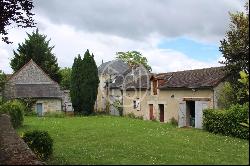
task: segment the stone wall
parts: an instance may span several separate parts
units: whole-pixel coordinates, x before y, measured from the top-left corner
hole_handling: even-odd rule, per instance
[[[5,115],[0,115],[0,165],[44,165],[46,164],[40,161],[39,161],[35,155],[24,141],[21,139],[13,128],[11,124],[9,116],[4,114]]]

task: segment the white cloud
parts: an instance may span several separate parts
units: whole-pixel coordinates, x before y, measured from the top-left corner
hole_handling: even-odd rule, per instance
[[[187,0],[189,1],[178,0],[108,0],[103,1],[97,0],[75,0],[70,2],[59,0],[42,0],[40,1],[35,1],[35,6],[34,11],[45,16],[57,24],[62,24],[62,23],[71,25],[77,29],[82,31],[89,32],[109,34],[138,40],[145,39],[152,33],[157,33],[167,38],[172,38],[182,36],[187,36],[200,41],[209,42],[214,42],[220,40],[224,35],[224,33],[228,26],[229,20],[229,11],[236,11],[243,10],[244,1],[240,0]]]
[[[64,24],[59,24],[61,25],[54,24],[47,19],[43,17],[36,16],[37,20],[39,20],[38,25],[40,32],[47,35],[47,39],[51,38],[51,45],[56,45],[53,51],[58,59],[59,67],[71,67],[73,63],[74,58],[79,54],[83,55],[87,48],[94,53],[97,65],[100,65],[102,60],[106,61],[115,59],[115,53],[119,51],[123,51],[136,50],[140,51],[142,54],[148,58],[149,63],[152,67],[154,72],[163,72],[180,70],[189,69],[201,68],[215,66],[220,65],[216,62],[203,62],[193,59],[191,59],[183,53],[173,50],[161,49],[157,48],[157,44],[161,41],[161,36],[157,33],[153,33],[148,36],[145,40],[135,40],[114,35],[110,35],[101,33],[94,33],[76,30],[73,26],[71,26]],[[13,55],[12,50],[16,50],[18,45],[17,44],[24,41],[24,38],[27,38],[25,31],[20,31],[20,29],[15,29],[10,31],[10,40],[14,42],[12,45],[8,45],[1,42],[0,49],[1,60],[0,63],[0,69],[4,70],[6,73],[10,73],[11,69],[9,66],[10,59]],[[29,33],[31,32],[31,29],[28,29]]]

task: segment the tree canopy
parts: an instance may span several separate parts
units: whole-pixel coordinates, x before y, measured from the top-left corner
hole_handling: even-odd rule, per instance
[[[18,27],[25,28],[30,27],[34,27],[35,25],[34,21],[32,17],[34,15],[31,11],[34,6],[33,5],[33,1],[31,0],[0,0],[0,35],[2,35],[2,41],[3,41],[8,44],[11,43],[8,38],[8,31],[7,27],[11,25],[11,24],[15,24]]]
[[[246,3],[245,8],[245,12],[229,13],[231,22],[229,26],[229,30],[226,33],[225,37],[221,42],[220,50],[226,60],[219,62],[226,65],[226,70],[229,74],[228,81],[229,81],[224,88],[225,90],[223,100],[226,106],[229,103],[238,103],[242,104],[248,101],[249,94],[246,93],[248,88],[247,82],[249,82],[248,78],[249,72],[249,13],[248,9],[250,4]]]
[[[152,70],[152,69],[148,64],[147,58],[142,56],[142,54],[140,52],[136,51],[129,51],[125,52],[118,52],[116,53],[117,57],[115,58],[120,59],[126,63],[132,68],[136,68],[140,65],[143,65],[150,73]]]
[[[72,68],[70,92],[72,104],[75,111],[81,114],[86,115],[90,115],[94,110],[94,105],[97,97],[98,89],[99,82],[98,71],[94,58],[94,54],[90,55],[89,50],[87,50],[84,55],[84,56],[83,60],[79,54],[78,57],[74,59],[74,62]]]
[[[59,70],[61,76],[61,80],[60,85],[63,89],[70,89],[70,82],[72,69],[68,67],[66,67],[64,68]]]
[[[51,78],[59,83],[60,83],[61,77],[59,70],[60,69],[57,62],[57,58],[55,56],[52,52],[54,46],[49,46],[50,44],[50,40],[46,40],[47,36],[39,33],[38,29],[30,34],[27,33],[28,37],[25,41],[25,42],[20,44],[19,42],[18,46],[17,51],[12,51],[14,52],[14,56],[11,60],[10,65],[14,72],[18,70],[24,65],[31,59],[39,65]]]
[[[1,69],[0,72],[0,92],[3,92],[4,86],[7,78],[5,74]]]
[[[226,60],[224,61],[219,62],[226,65],[226,67],[227,71],[230,72],[231,78],[230,77],[230,82],[235,83],[239,82],[237,81],[239,77],[239,72],[243,70],[247,73],[249,73],[249,17],[248,4],[247,2],[245,6],[246,10],[244,14],[244,12],[229,13],[230,15],[231,22],[229,26],[229,30],[226,32],[226,36],[225,37],[221,42],[220,51],[222,52],[223,56]]]

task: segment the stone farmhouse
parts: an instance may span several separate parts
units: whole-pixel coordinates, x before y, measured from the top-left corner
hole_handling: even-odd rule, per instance
[[[112,94],[119,97],[123,106],[123,113],[126,114],[132,113],[137,116],[139,116],[146,120],[156,120],[162,122],[167,122],[174,121],[178,122],[179,127],[190,126],[197,128],[202,128],[202,121],[203,109],[208,108],[217,108],[218,93],[219,89],[223,86],[226,74],[222,67],[214,67],[210,68],[164,73],[154,74],[145,72],[140,74],[131,74],[129,70],[121,75],[114,78],[107,89],[108,93],[106,98],[112,98]],[[112,103],[113,100],[108,100]]]
[[[99,83],[97,99],[95,107],[96,110],[100,112],[107,111],[107,109],[111,112],[109,113],[112,115],[119,115],[119,114],[116,109],[114,109],[111,105],[111,108],[107,108],[107,107],[108,103],[109,105],[109,100],[121,99],[121,95],[120,90],[115,93],[117,94],[112,93],[111,95],[110,93],[110,89],[109,87],[113,80],[117,77],[121,75],[124,75],[129,68],[129,67],[127,64],[120,60],[112,60],[114,61],[109,61],[101,64],[98,68],[98,72],[100,83]]]
[[[69,92],[68,90],[62,91],[58,83],[51,79],[32,59],[27,63],[21,69],[10,76],[5,86],[4,95],[5,99],[15,99],[26,98],[35,99],[36,102],[33,108],[38,114],[38,115],[42,115],[46,112],[65,111],[72,111],[72,105],[70,101]]]
[[[169,122],[174,121],[178,122],[179,127],[190,126],[197,128],[202,128],[202,121],[203,109],[208,108],[217,108],[218,92],[223,85],[226,78],[226,74],[222,67],[216,67],[200,69],[155,74],[150,73],[142,67],[138,67],[134,69],[129,68],[127,64],[120,60],[115,60],[100,64],[98,71],[100,81],[95,109],[97,111],[108,111],[112,115],[119,115],[118,110],[112,105],[116,101],[120,101],[124,115],[132,113],[136,116],[141,117],[145,120],[156,120],[162,122]],[[31,98],[36,100],[34,108],[39,115],[42,115],[46,112],[64,111],[67,112],[73,111],[69,95],[69,90],[61,90],[59,84],[51,79],[32,59],[18,71],[9,77],[4,90],[4,97],[8,99]]]

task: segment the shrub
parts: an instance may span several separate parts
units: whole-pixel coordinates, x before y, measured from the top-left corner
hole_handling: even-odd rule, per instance
[[[36,112],[34,110],[30,111],[26,112],[28,111],[24,111],[24,116],[37,116],[37,112]]]
[[[26,110],[25,108],[24,113],[25,117],[26,115],[29,116],[37,115],[37,113],[32,110],[33,107],[37,100],[36,99],[28,98],[20,98],[22,99],[18,99],[26,106]]]
[[[9,114],[11,119],[12,124],[14,128],[17,128],[21,126],[23,122],[23,113],[26,108],[21,102],[17,100],[12,100],[14,101],[9,101],[5,103],[0,106],[0,114],[3,113]]]
[[[133,118],[135,119],[136,117],[134,113],[133,112],[129,112],[131,113],[126,114],[126,117]]]
[[[174,126],[178,126],[178,122],[173,116],[170,120],[170,124]]]
[[[137,116],[132,112],[129,113],[124,116],[127,117],[135,119],[139,119],[143,120],[143,116]]]
[[[231,105],[233,105],[237,103],[238,101],[237,97],[237,93],[235,89],[233,87],[229,82],[225,82],[224,86],[219,90],[218,95],[218,107],[221,109],[229,109]]]
[[[242,122],[247,122],[247,120],[249,116],[249,104],[247,103],[243,105],[235,104],[237,105],[232,105],[229,109],[225,110],[216,110],[210,109],[204,110],[203,117],[204,115],[203,121],[203,125],[204,129],[210,132],[223,134],[224,135],[236,137],[245,139],[249,139],[249,128],[247,128],[241,125]]]
[[[44,113],[44,117],[51,117],[60,118],[64,118],[65,117],[65,113],[61,111],[58,111],[54,112],[46,112]]]
[[[24,132],[23,139],[27,144],[32,151],[37,155],[37,157],[43,160],[46,160],[52,155],[53,151],[53,140],[50,136],[47,131],[43,131],[36,130],[32,131],[29,131],[25,133]]]

